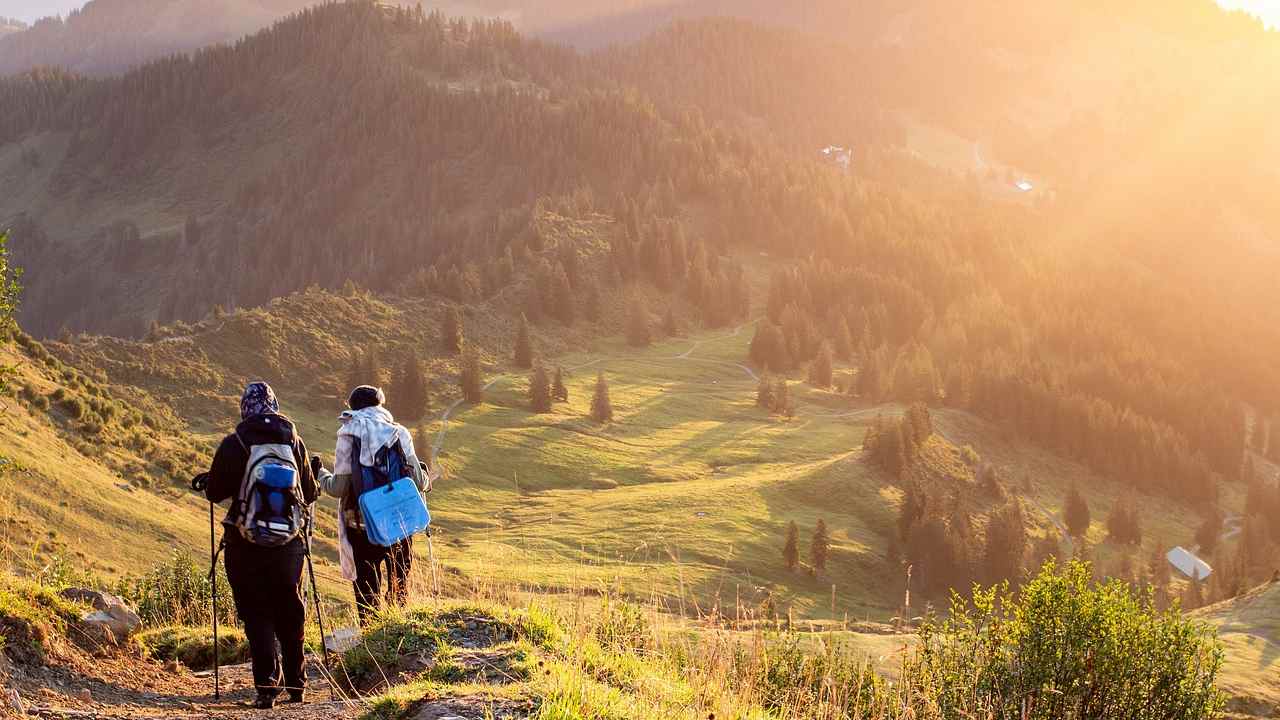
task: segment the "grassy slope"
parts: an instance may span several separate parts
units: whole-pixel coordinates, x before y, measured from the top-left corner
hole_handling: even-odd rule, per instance
[[[88,446],[78,441],[76,433],[60,426],[56,407],[48,414],[12,398],[2,398],[6,411],[0,414],[0,552],[6,554],[6,566],[32,569],[42,566],[58,554],[106,576],[143,571],[178,548],[197,554],[207,553],[207,506],[170,488],[143,489],[150,480],[120,472],[108,465],[126,466],[125,451],[115,448]],[[48,368],[23,355],[17,381],[46,393],[60,386]],[[0,346],[0,364],[11,364],[18,358],[14,349]]]
[[[1244,710],[1265,706],[1280,707],[1280,585],[1271,583],[1236,598],[1199,610],[1195,616],[1208,622],[1216,628],[1225,651],[1224,664],[1219,686],[1236,699],[1234,703]]]
[[[799,618],[887,620],[896,614],[904,581],[883,560],[895,526],[901,489],[859,458],[863,434],[878,414],[895,415],[901,408],[858,405],[846,397],[794,384],[800,413],[792,420],[770,417],[753,406],[755,382],[741,366],[752,328],[734,334],[721,330],[666,341],[637,352],[616,339],[592,340],[588,328],[537,327],[536,345],[568,370],[571,402],[539,417],[525,410],[526,377],[507,363],[512,328],[501,298],[467,310],[468,335],[485,353],[487,377],[497,380],[482,406],[461,406],[451,418],[440,459],[447,475],[430,502],[442,535],[435,549],[441,560],[477,582],[550,590],[618,583],[635,598],[657,595],[686,610],[756,608],[770,596],[781,613],[790,607]],[[376,337],[387,361],[412,346],[428,364],[437,409],[455,398],[456,359],[437,354],[439,306],[428,300],[381,300],[314,293],[279,300],[266,310],[241,312],[161,342],[135,343],[102,338],[54,348],[62,356],[105,372],[122,392],[135,385],[177,409],[209,443],[234,420],[235,394],[250,377],[272,380],[314,450],[329,454],[350,348]],[[1106,515],[1121,494],[1083,468],[1020,442],[975,417],[951,409],[935,411],[938,436],[924,454],[931,473],[951,486],[939,498],[959,489],[975,519],[995,504],[973,488],[972,469],[960,461],[956,448],[969,445],[1001,470],[1007,486],[1028,499],[1034,535],[1053,533],[1048,514],[1059,515],[1067,486],[1078,482],[1090,500],[1095,523],[1089,540],[1105,569],[1119,551],[1104,543]],[[818,578],[782,569],[779,549],[787,521],[802,527],[802,549],[807,555],[808,535],[820,517],[833,529],[834,551],[828,571]],[[1148,541],[1188,544],[1199,519],[1184,506],[1142,497]],[[617,421],[604,429],[587,419],[596,371],[609,376]],[[438,419],[421,425],[434,438],[443,427]],[[368,338],[345,339],[353,327],[364,327]],[[332,543],[325,539],[320,555],[332,560]],[[577,354],[559,354],[566,347],[589,348]]]

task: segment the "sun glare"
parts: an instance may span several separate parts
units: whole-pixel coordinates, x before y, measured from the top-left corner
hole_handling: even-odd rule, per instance
[[[1219,4],[1224,8],[1243,10],[1259,17],[1272,29],[1280,27],[1280,0],[1218,0]]]

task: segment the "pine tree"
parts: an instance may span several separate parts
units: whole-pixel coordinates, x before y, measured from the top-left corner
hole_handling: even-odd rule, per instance
[[[1153,546],[1151,555],[1148,560],[1147,569],[1149,577],[1153,586],[1158,589],[1167,589],[1172,579],[1172,575],[1164,544],[1158,543]]]
[[[569,399],[569,392],[564,382],[564,375],[562,367],[556,366],[552,388],[552,397],[555,401],[568,403]]]
[[[352,354],[352,363],[345,381],[346,386],[343,392],[349,392],[355,388],[370,383],[365,374],[366,370],[365,361],[362,353],[357,351]]]
[[[774,405],[774,387],[773,383],[767,375],[761,375],[758,384],[756,400],[757,407],[767,410],[772,412]]]
[[[588,289],[585,310],[586,316],[589,321],[593,323],[598,323],[602,315],[602,300],[600,290],[598,284],[592,281]]]
[[[814,572],[821,572],[825,569],[830,550],[830,537],[824,520],[819,518],[812,537],[810,549],[810,562]]]
[[[1091,514],[1087,501],[1079,491],[1077,486],[1073,484],[1066,499],[1064,510],[1064,519],[1069,535],[1073,537],[1082,537],[1087,531],[1091,523]]]
[[[664,319],[664,334],[668,337],[675,337],[679,335],[679,328],[672,309],[668,307]]]
[[[420,420],[428,410],[428,391],[422,367],[412,351],[406,358],[395,378],[391,390],[391,404],[402,419],[410,421]]]
[[[464,333],[461,315],[456,307],[451,307],[446,310],[442,325],[442,332],[443,352],[452,355],[458,355],[463,352],[464,344]]]
[[[823,343],[809,369],[808,383],[814,387],[825,389],[831,387],[833,374],[831,350],[828,345]]]
[[[478,404],[484,402],[484,385],[479,357],[474,353],[468,353],[464,356],[460,380],[460,387],[465,401],[471,404]]]
[[[796,524],[793,520],[789,524],[787,529],[782,553],[786,568],[790,571],[794,571],[798,565],[800,557],[799,540],[799,532]]]
[[[557,265],[551,281],[551,293],[552,309],[557,319],[566,326],[571,326],[574,322],[576,314],[570,280],[563,266]]]
[[[524,369],[531,369],[533,362],[534,354],[527,317],[522,313],[519,320],[514,352],[514,362],[517,367]]]
[[[415,454],[424,462],[429,462],[433,444],[426,428],[422,426],[418,426],[413,433],[413,439]]]
[[[986,537],[985,568],[988,582],[994,584],[1007,580],[1016,584],[1021,578],[1027,544],[1027,534],[1024,515],[1020,501],[1014,499],[990,515],[988,520]]]
[[[1185,611],[1194,610],[1204,606],[1205,602],[1202,579],[1200,579],[1198,570],[1196,571],[1187,586],[1182,599],[1182,609]]]
[[[550,383],[546,370],[542,363],[538,361],[534,368],[530,383],[529,396],[531,410],[535,413],[548,413],[552,408],[552,395]]]
[[[598,423],[603,424],[613,421],[613,410],[611,404],[608,385],[603,372],[599,372],[597,379],[592,404],[591,417]]]
[[[851,362],[853,358],[854,348],[853,342],[847,320],[842,314],[837,319],[835,323],[835,331],[833,340],[835,357],[846,363]]]
[[[773,405],[772,409],[775,414],[779,414],[789,418],[794,416],[794,406],[791,397],[788,383],[785,378],[779,378],[774,386],[773,395]]]
[[[1216,550],[1223,528],[1223,518],[1221,513],[1217,508],[1213,508],[1198,529],[1195,535],[1195,539],[1202,554],[1209,555]]]
[[[627,328],[628,343],[634,347],[647,347],[652,340],[647,312],[640,300],[636,299],[632,303],[629,313]]]

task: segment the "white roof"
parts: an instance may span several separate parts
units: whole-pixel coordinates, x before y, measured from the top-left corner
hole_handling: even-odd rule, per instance
[[[1034,185],[1029,181],[1024,179],[1016,183],[1015,185],[1018,190],[1022,192],[1028,192],[1034,189]]]
[[[1166,556],[1171,565],[1188,578],[1195,576],[1202,580],[1208,578],[1213,572],[1211,566],[1183,547],[1179,546],[1169,551]]]

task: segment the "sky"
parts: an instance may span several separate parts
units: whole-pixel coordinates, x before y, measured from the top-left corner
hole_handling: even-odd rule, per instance
[[[1280,0],[1218,0],[1220,5],[1234,9],[1244,9],[1261,17],[1271,27],[1280,29]]]
[[[31,22],[37,19],[53,15],[66,15],[69,11],[83,6],[87,0],[0,0],[0,16],[13,17],[27,22]]]
[[[87,0],[0,0],[0,16],[14,17],[29,22],[45,16],[60,14],[64,15],[72,9],[82,6]],[[1280,29],[1280,0],[1218,0],[1219,4],[1225,7],[1236,9],[1244,9],[1261,17],[1272,27]]]

